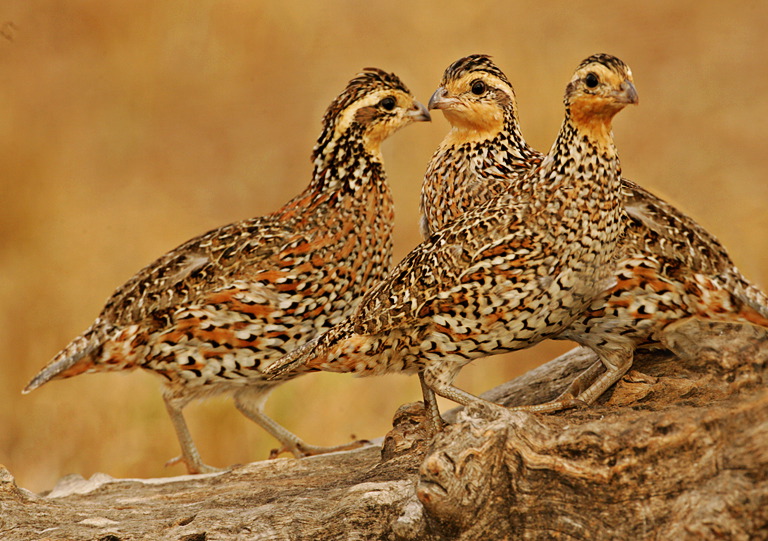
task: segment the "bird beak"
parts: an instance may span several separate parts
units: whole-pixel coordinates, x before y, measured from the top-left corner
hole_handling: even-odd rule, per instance
[[[430,99],[428,103],[428,109],[445,109],[449,108],[458,101],[454,98],[447,96],[447,90],[443,87],[439,87],[433,94]]]
[[[628,104],[638,104],[639,100],[639,97],[635,87],[631,81],[625,80],[621,85],[621,90],[616,92],[616,96],[617,100],[621,103]]]
[[[410,118],[414,121],[431,121],[431,116],[427,108],[420,102],[414,100],[414,107],[407,113]]]

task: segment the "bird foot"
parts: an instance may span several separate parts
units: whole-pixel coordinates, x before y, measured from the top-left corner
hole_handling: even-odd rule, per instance
[[[290,445],[283,445],[282,447],[270,450],[269,459],[274,459],[284,453],[292,453],[296,458],[300,458],[356,449],[362,447],[373,444],[368,440],[361,439],[345,444],[327,447],[321,446],[310,445],[300,442]]]
[[[587,403],[583,400],[577,398],[566,396],[570,393],[563,393],[557,400],[540,404],[534,405],[519,406],[506,408],[510,411],[524,411],[540,413],[548,413],[588,406]]]
[[[182,456],[177,456],[167,461],[164,465],[164,467],[169,467],[181,464],[185,464],[189,474],[195,474],[214,473],[224,471],[225,469],[209,466],[199,461],[195,462],[186,459]]]

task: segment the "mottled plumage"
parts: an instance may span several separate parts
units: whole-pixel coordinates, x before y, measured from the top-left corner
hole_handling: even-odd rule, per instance
[[[27,386],[26,393],[51,380],[84,373],[142,368],[163,378],[165,401],[182,448],[182,458],[191,473],[205,470],[182,415],[182,408],[191,400],[223,393],[233,393],[237,408],[272,434],[297,456],[330,450],[307,445],[263,414],[262,406],[275,382],[266,381],[261,372],[270,362],[336,324],[350,313],[364,291],[384,277],[391,267],[393,202],[383,169],[380,143],[396,130],[415,121],[429,120],[429,114],[395,75],[371,67],[355,77],[329,107],[323,119],[323,130],[313,151],[314,173],[309,188],[272,214],[228,225],[193,239],[156,260],[115,291],[92,326],[57,355]]]
[[[635,347],[666,343],[667,327],[690,316],[716,321],[768,324],[768,298],[742,276],[718,241],[689,217],[627,179],[622,179],[622,197],[628,216],[626,233],[620,245],[613,283],[594,301],[586,312],[555,338],[572,340],[595,349],[609,370],[599,384],[580,394],[581,401],[592,402],[630,368]],[[441,109],[451,124],[451,130],[431,160],[423,185],[421,202],[423,231],[437,231],[468,210],[504,192],[523,200],[537,196],[523,181],[526,172],[539,164],[544,156],[527,145],[520,132],[513,88],[499,68],[486,55],[473,55],[458,60],[447,69],[429,104],[430,108]],[[676,347],[676,353],[685,356],[685,352]],[[598,374],[599,363],[590,372]]]
[[[620,168],[611,133],[611,118],[626,105],[638,101],[629,70],[619,59],[601,54],[585,60],[576,71],[565,93],[566,117],[548,157],[521,181],[526,189],[537,196],[522,201],[504,194],[464,213],[413,250],[386,279],[367,293],[353,315],[330,331],[273,364],[266,372],[276,378],[307,370],[354,372],[364,375],[397,371],[409,373],[423,372],[425,385],[437,394],[465,405],[481,400],[451,385],[460,368],[475,358],[528,347],[558,333],[571,324],[610,280],[612,261],[625,220],[620,202]]]

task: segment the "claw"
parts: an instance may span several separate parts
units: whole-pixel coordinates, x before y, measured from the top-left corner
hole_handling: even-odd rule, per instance
[[[184,462],[183,457],[181,456],[177,456],[165,462],[164,467],[171,467],[179,464]]]
[[[284,445],[283,447],[270,450],[269,459],[276,459],[280,454],[288,452],[292,453],[297,458],[301,458],[320,455],[330,453],[355,449],[372,444],[370,440],[361,439],[349,443],[331,447],[324,447],[304,444],[303,442],[293,446]]]
[[[589,406],[584,400],[573,397],[570,398],[562,398],[558,401],[562,403],[562,409],[568,409],[583,408]]]
[[[177,456],[167,461],[164,465],[164,467],[169,467],[181,464],[185,464],[189,474],[194,474],[213,473],[225,471],[225,469],[209,466],[205,464],[191,464],[182,456]]]
[[[293,453],[295,457],[296,456],[296,452],[289,449],[285,446],[284,446],[280,448],[274,448],[270,450],[268,459],[271,460],[278,458],[282,453],[289,452]]]

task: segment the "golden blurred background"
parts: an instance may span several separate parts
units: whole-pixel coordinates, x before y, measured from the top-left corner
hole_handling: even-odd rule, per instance
[[[732,3],[695,1],[575,2],[509,1],[369,2],[330,0],[318,2],[124,0],[5,0],[0,6],[0,154],[2,160],[0,240],[0,459],[24,488],[47,490],[64,474],[104,472],[120,478],[182,474],[182,466],[162,467],[179,449],[154,378],[144,373],[92,375],[51,383],[25,397],[19,391],[56,352],[91,323],[112,291],[148,262],[191,237],[223,224],[273,211],[308,183],[311,152],[325,108],[360,68],[374,66],[397,72],[425,104],[448,64],[467,53],[490,53],[516,86],[524,134],[533,145],[546,151],[560,126],[562,91],[578,61],[597,51],[618,55],[632,67],[642,103],[619,116],[614,127],[626,175],[681,206],[723,241],[742,271],[759,285],[768,286],[768,98],[768,3],[760,1]],[[278,388],[267,405],[269,414],[312,444],[336,444],[354,435],[373,439],[386,433],[397,405],[421,398],[417,380],[397,375],[364,379],[326,374],[302,378]],[[410,126],[385,143],[384,154],[397,205],[396,252],[398,259],[418,242],[418,198],[424,167],[448,126],[438,112],[432,123]],[[235,410],[229,399],[215,399],[184,410],[206,464],[221,466],[263,459],[276,442]],[[569,343],[547,343],[526,352],[476,362],[464,369],[458,385],[477,394],[569,349]]]

